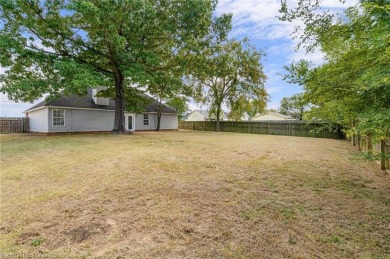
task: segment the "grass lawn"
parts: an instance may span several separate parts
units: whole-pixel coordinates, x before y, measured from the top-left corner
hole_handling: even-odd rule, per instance
[[[390,258],[390,176],[379,170],[379,164],[367,160],[346,141],[278,136],[224,133],[180,131],[178,132],[142,133],[120,136],[105,134],[42,136],[34,135],[1,135],[1,188],[0,257],[21,254],[46,254],[60,257],[145,258],[159,257],[192,258],[206,257],[219,258]]]

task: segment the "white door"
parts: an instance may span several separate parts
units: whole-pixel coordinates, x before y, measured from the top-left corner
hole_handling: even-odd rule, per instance
[[[135,129],[135,114],[126,113],[125,116],[126,130],[129,131],[134,131]]]

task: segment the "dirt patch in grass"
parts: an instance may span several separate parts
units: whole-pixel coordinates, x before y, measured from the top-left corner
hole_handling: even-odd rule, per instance
[[[16,243],[18,245],[31,244],[31,242],[32,242],[40,236],[40,234],[36,232],[27,232],[22,234],[17,238]]]
[[[162,257],[238,257],[261,258],[386,258],[390,252],[390,176],[379,170],[377,164],[366,160],[348,142],[333,140],[245,134],[179,131],[154,133],[145,132],[122,136],[100,134],[49,136],[1,135],[1,250],[3,254],[28,253],[44,254],[62,257],[139,257],[143,258]]]

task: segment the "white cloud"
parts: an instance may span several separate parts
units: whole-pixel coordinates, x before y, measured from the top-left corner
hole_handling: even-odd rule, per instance
[[[292,46],[291,42],[287,42],[289,43],[280,43],[276,45],[274,45],[266,49],[267,56],[268,55],[272,56],[277,55],[284,55],[291,54],[292,51],[294,51],[294,47]]]
[[[290,63],[294,62],[298,62],[299,60],[304,59],[313,63],[316,65],[319,65],[323,63],[324,61],[324,55],[322,52],[318,51],[307,53],[306,52],[304,49],[299,49],[298,51],[294,52],[289,56],[288,61]]]
[[[282,87],[280,86],[276,86],[278,87],[266,87],[266,89],[268,93],[269,94],[280,93],[282,91]]]
[[[294,29],[290,24],[278,20],[275,16],[279,15],[280,1],[276,0],[264,0],[260,1],[254,0],[237,1],[229,0],[222,0],[218,3],[217,14],[226,13],[233,13],[233,26],[232,37],[242,37],[249,36],[256,39],[271,39],[288,38]]]
[[[252,40],[289,40],[289,46],[283,45],[284,51],[286,54],[288,51],[290,56],[287,61],[297,61],[302,58],[307,59],[317,64],[321,63],[322,57],[321,52],[317,52],[308,54],[302,49],[295,53],[294,48],[298,43],[298,39],[292,39],[292,34],[296,26],[303,27],[303,21],[285,22],[281,21],[276,17],[280,15],[279,10],[281,6],[280,0],[220,0],[216,9],[217,14],[226,13],[233,13],[233,29],[231,33],[231,37],[248,37]],[[347,0],[344,4],[338,0],[324,0],[321,4],[322,9],[331,9],[332,12],[336,12],[348,7],[356,4],[359,0]],[[297,0],[288,0],[288,4],[289,8],[293,8],[297,6]]]
[[[277,74],[280,72],[280,68],[272,67],[272,66],[265,70],[265,72],[268,78],[267,79],[266,84],[269,85],[267,86],[272,85],[280,81],[280,76]]]
[[[275,109],[277,110],[279,108],[280,104],[279,102],[269,102],[267,105],[267,109]]]
[[[323,8],[340,9],[344,8],[347,6],[352,6],[358,3],[360,1],[356,0],[346,0],[344,4],[339,0],[324,0],[321,4],[321,5]]]

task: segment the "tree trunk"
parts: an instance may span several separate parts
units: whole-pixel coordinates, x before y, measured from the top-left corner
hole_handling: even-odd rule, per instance
[[[304,110],[302,106],[300,109],[299,120],[303,120],[303,110]]]
[[[161,114],[161,102],[158,106],[157,117],[158,121],[157,119],[157,126],[156,131],[160,131]]]
[[[115,113],[114,126],[112,132],[114,134],[123,134],[126,132],[125,127],[124,106],[124,97],[123,76],[121,72],[121,71],[117,71],[115,74]]]
[[[220,130],[220,113],[221,111],[220,104],[217,108],[216,115],[217,119],[216,117],[216,131],[219,132]]]

